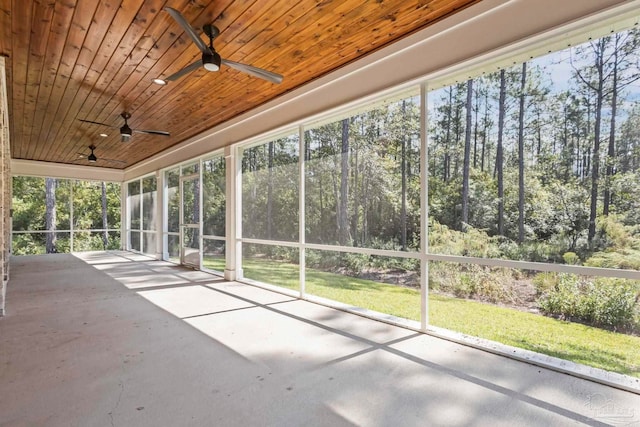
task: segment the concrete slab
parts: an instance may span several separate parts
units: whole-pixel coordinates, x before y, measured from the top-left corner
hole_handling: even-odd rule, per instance
[[[185,286],[176,288],[145,291],[140,291],[139,295],[181,319],[185,318],[241,309],[246,308],[254,307],[254,305],[239,299],[217,293],[206,287],[200,286]]]
[[[112,252],[79,256],[57,255],[12,258],[12,279],[8,288],[9,314],[0,321],[0,426],[358,426],[581,425],[640,425],[640,396],[517,361],[247,285],[196,275],[192,282],[188,270],[124,253]],[[142,290],[128,289],[127,278],[144,277]],[[163,287],[161,277],[168,275],[185,279]]]

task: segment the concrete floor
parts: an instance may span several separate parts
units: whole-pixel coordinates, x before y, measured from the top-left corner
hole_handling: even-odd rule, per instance
[[[11,260],[11,279],[8,290],[7,317],[0,319],[0,426],[442,426],[601,425],[640,425],[640,396],[517,361],[247,285],[223,281],[205,273],[190,271],[127,252],[15,257]]]

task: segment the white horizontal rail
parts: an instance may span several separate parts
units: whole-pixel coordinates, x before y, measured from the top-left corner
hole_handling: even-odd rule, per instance
[[[640,280],[640,271],[636,270],[582,266],[513,260],[494,258],[486,258],[429,253],[423,255],[427,261],[431,261],[480,265],[492,267],[498,267],[548,272],[568,273],[586,276],[611,277],[635,280]],[[240,240],[245,243],[309,249],[348,253],[356,253],[368,255],[415,259],[421,259],[421,254],[417,252],[411,252],[355,247],[338,246],[293,242],[246,238]]]
[[[456,263],[472,264],[496,267],[502,267],[518,269],[551,272],[569,273],[588,276],[613,277],[636,280],[640,280],[640,271],[634,270],[627,270],[611,268],[592,267],[573,265],[511,260],[461,256],[452,255],[434,254],[430,253],[425,255],[428,261],[438,261]]]
[[[122,230],[118,229],[77,229],[69,230],[71,229],[55,230],[13,230],[11,234],[37,234],[50,233],[54,233],[87,232],[85,231],[94,232],[105,232],[103,231],[112,232],[119,232]],[[136,231],[138,230],[133,230]]]

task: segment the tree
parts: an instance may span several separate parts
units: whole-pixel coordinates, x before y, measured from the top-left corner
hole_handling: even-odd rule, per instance
[[[527,64],[525,61],[522,65],[522,69],[519,102],[519,115],[518,138],[518,175],[519,179],[518,184],[518,243],[523,243],[524,239],[524,205],[525,199],[524,176],[524,125],[525,103],[525,92],[527,73]]]
[[[505,71],[503,68],[500,72],[500,87],[499,94],[498,117],[498,133],[497,142],[496,165],[497,176],[498,194],[498,235],[505,236],[504,225],[504,176],[503,172],[504,156],[503,143],[504,127],[504,123],[506,108],[506,104],[505,100],[506,96],[506,82]]]
[[[591,194],[588,239],[590,247],[592,247],[596,231],[596,222],[598,193],[600,160],[601,126],[602,108],[605,94],[605,81],[608,76],[607,64],[605,56],[609,39],[608,36],[588,44],[593,54],[594,60],[594,64],[587,69],[580,69],[574,66],[575,74],[586,87],[595,93],[596,98],[594,132],[594,139],[592,157],[591,184]]]
[[[340,245],[347,245],[350,240],[350,236],[348,220],[348,190],[349,168],[349,118],[342,119],[341,148],[341,159],[340,192],[340,201],[338,207],[337,217],[338,239]]]
[[[52,178],[45,178],[45,229],[47,230],[46,237],[46,253],[56,253],[56,211],[56,198],[55,194],[56,188],[56,179]]]
[[[637,50],[640,43],[638,30],[632,30],[625,33],[619,33],[613,36],[613,61],[611,95],[611,110],[610,129],[606,161],[606,167],[604,187],[603,206],[603,215],[607,216],[609,213],[612,195],[611,190],[611,177],[615,174],[616,152],[616,120],[619,101],[618,96],[623,89],[640,78],[640,72],[638,71],[636,63],[638,59]]]
[[[400,138],[401,144],[401,211],[400,215],[401,229],[401,249],[406,252],[407,248],[407,176],[407,160],[406,133],[403,133]],[[402,100],[402,117],[406,117],[406,101]]]
[[[470,163],[471,140],[472,120],[472,106],[473,84],[473,79],[468,79],[467,84],[466,111],[464,152],[463,171],[462,196],[462,222],[461,229],[464,230],[469,222],[469,185]]]

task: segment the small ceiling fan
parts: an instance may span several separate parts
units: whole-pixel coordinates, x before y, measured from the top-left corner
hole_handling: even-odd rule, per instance
[[[83,158],[82,159],[86,158],[90,163],[94,163],[98,161],[98,160],[103,161],[125,165],[126,165],[126,162],[124,161],[112,159],[102,158],[98,159],[94,152],[94,150],[97,148],[93,145],[87,146],[90,150],[90,154],[89,154],[78,152],[79,158]]]
[[[120,114],[123,118],[125,122],[123,126],[118,129],[120,129],[121,139],[122,142],[128,142],[131,137],[133,132],[150,134],[168,136],[171,134],[165,131],[150,130],[146,130],[132,129],[128,124],[128,120],[131,116],[131,114],[127,112],[124,112]],[[82,122],[100,125],[106,126],[114,128],[118,128],[119,127],[104,123],[87,120],[79,119]]]
[[[219,70],[221,64],[228,66],[237,70],[262,79],[278,84],[282,82],[283,76],[279,74],[256,67],[224,59],[217,53],[213,46],[213,39],[217,37],[220,33],[218,28],[211,24],[203,25],[203,32],[209,37],[209,45],[207,46],[179,11],[170,7],[164,8],[185,31],[193,41],[202,53],[202,58],[164,79],[155,79],[154,82],[165,85],[167,81],[174,81],[202,66],[206,70],[215,72]]]

